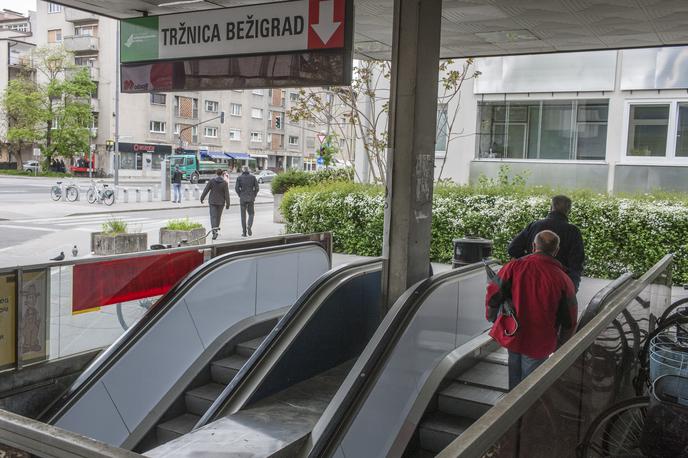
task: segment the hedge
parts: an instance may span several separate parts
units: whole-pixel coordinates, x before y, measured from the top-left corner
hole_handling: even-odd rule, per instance
[[[313,185],[324,182],[345,181],[353,181],[354,172],[352,167],[347,168],[327,169],[320,170],[316,172],[308,172],[296,169],[292,169],[283,173],[279,174],[272,180],[271,191],[274,194],[284,194],[290,189],[294,187]]]
[[[586,255],[585,276],[600,278],[614,278],[625,272],[643,273],[668,252],[675,253],[674,282],[688,284],[688,203],[678,200],[657,200],[647,196],[640,198],[618,198],[576,191],[572,196],[574,203],[570,221],[579,227],[584,239]],[[439,262],[450,262],[452,255],[452,239],[469,235],[485,237],[494,241],[494,256],[503,262],[507,260],[506,248],[511,239],[530,222],[547,215],[551,193],[539,189],[524,190],[494,188],[489,190],[457,186],[439,186],[434,194],[431,251],[431,260]],[[334,183],[320,186],[295,188],[286,194],[282,206],[288,232],[332,231],[334,236],[334,248],[337,252],[374,256],[381,255],[383,231],[383,190],[379,187],[349,183]]]

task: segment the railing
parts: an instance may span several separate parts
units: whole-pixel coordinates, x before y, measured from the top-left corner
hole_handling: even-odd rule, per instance
[[[437,456],[444,458],[454,457],[507,456],[541,456],[574,457],[578,446],[592,421],[606,408],[613,403],[631,397],[635,394],[631,384],[638,369],[638,352],[656,316],[669,305],[671,294],[670,286],[673,255],[667,255],[639,279],[630,281],[618,292],[606,297],[597,315],[544,363],[503,398]]]
[[[86,36],[88,35],[79,36],[73,35],[75,36],[67,36],[63,37],[63,42],[64,46],[67,51],[75,52],[90,51],[99,51],[99,38],[94,36]]]
[[[298,234],[260,239],[127,254],[4,268],[0,268],[0,370],[19,370],[26,365],[43,362],[105,347],[111,344],[136,322],[157,299],[188,273],[206,260],[223,254],[241,250],[317,240],[331,256],[331,233],[313,234]]]
[[[77,9],[71,8],[65,8],[64,13],[66,21],[71,22],[94,21],[98,21],[100,17],[95,14],[82,11]]]

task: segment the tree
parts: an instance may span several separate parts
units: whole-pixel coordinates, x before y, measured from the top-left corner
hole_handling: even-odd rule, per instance
[[[387,121],[389,106],[389,92],[391,72],[391,65],[389,61],[367,60],[355,62],[351,86],[316,89],[301,89],[297,100],[288,113],[289,119],[294,122],[304,121],[327,126],[334,131],[334,135],[346,138],[349,127],[353,126],[354,135],[360,142],[369,164],[372,181],[376,183],[384,183],[386,179],[387,148],[389,139]],[[439,85],[438,105],[445,105],[452,108],[445,118],[438,119],[438,134],[443,129],[447,136],[447,147],[451,140],[462,134],[453,132],[458,112],[460,99],[460,91],[464,82],[478,76],[479,72],[471,70],[473,59],[467,59],[460,69],[454,69],[452,60],[441,61],[439,65],[440,76]],[[351,158],[351,145],[347,142],[345,147]],[[359,180],[368,178],[359,176],[360,171],[354,170]],[[446,159],[446,155],[440,168],[440,178]]]
[[[43,118],[42,97],[35,84],[29,79],[22,78],[9,81],[2,102],[2,108],[5,114],[7,124],[6,143],[11,156],[14,156],[18,170],[22,164],[22,152],[26,146],[32,145],[41,139],[40,125]]]
[[[34,50],[34,60],[38,74],[37,83],[29,72],[9,82],[4,94],[2,105],[8,124],[6,140],[17,161],[19,166],[21,162],[21,151],[27,144],[34,144],[40,147],[47,162],[55,155],[70,157],[76,154],[85,154],[90,148],[90,126],[93,120],[90,99],[96,88],[96,84],[91,81],[87,68],[78,69],[73,63],[73,55],[62,48],[48,47]]]

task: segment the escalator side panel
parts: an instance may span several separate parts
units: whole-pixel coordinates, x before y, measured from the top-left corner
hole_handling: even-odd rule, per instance
[[[408,414],[425,383],[435,367],[449,352],[484,331],[486,324],[462,318],[476,316],[476,309],[482,309],[482,299],[476,303],[473,291],[479,291],[483,293],[487,279],[484,271],[478,271],[450,282],[445,283],[433,290],[425,299],[395,346],[360,409],[356,412],[343,437],[339,447],[345,456],[386,456],[392,446],[399,431],[403,429],[415,429],[416,425],[405,425]]]
[[[121,416],[129,433],[133,432],[187,370],[222,333],[238,322],[257,314],[259,289],[282,285],[281,276],[288,271],[287,279],[293,280],[292,272],[302,276],[304,282],[313,281],[329,268],[329,259],[320,247],[308,246],[288,252],[268,253],[249,258],[235,260],[210,272],[201,279],[116,361],[102,376],[97,384],[108,391],[99,395],[110,397],[113,411]],[[106,400],[95,400],[90,387],[57,421],[55,425],[83,434],[93,428],[92,424],[99,423],[102,413],[94,406],[107,405]],[[297,289],[282,291],[281,297],[268,298],[261,303],[261,310],[273,310],[291,304],[297,299]],[[258,285],[258,269],[267,267],[273,259],[283,268],[287,262],[290,268],[275,276],[265,285]],[[88,436],[120,447],[125,440],[109,441],[111,434],[107,431],[99,431]],[[305,252],[317,253],[315,257],[299,256]],[[303,263],[309,263],[306,269]]]
[[[381,272],[377,270],[355,278],[335,291],[322,305],[292,343],[289,348],[256,390],[251,396],[247,404],[251,404],[280,391],[294,384],[308,379],[358,356],[374,332],[380,320],[380,290]]]

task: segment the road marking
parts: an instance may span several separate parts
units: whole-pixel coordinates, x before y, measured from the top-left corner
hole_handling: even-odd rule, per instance
[[[40,228],[32,226],[7,225],[0,225],[0,228],[21,229],[37,231],[52,232],[56,232],[60,231],[58,229]]]

